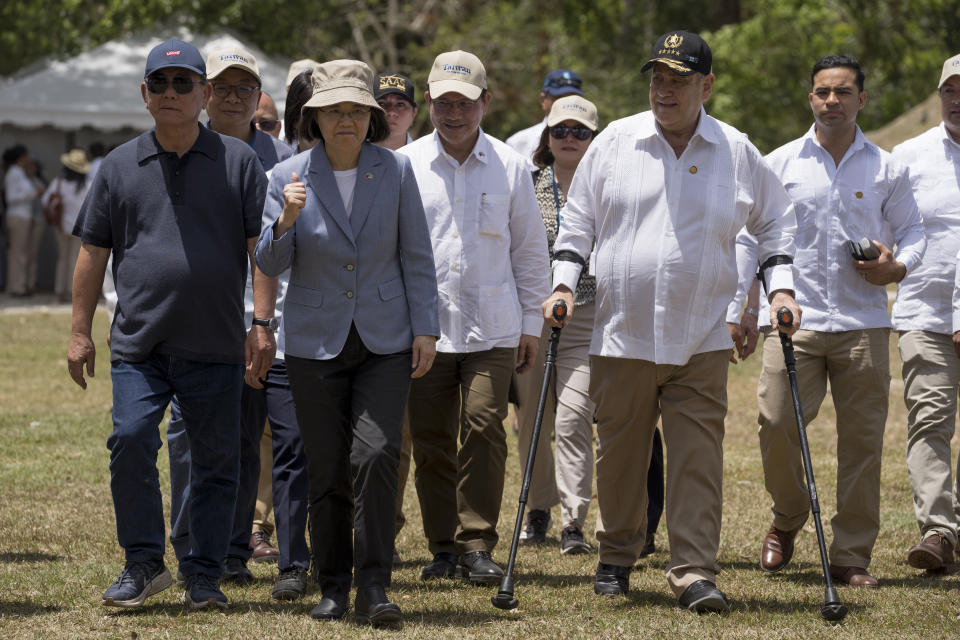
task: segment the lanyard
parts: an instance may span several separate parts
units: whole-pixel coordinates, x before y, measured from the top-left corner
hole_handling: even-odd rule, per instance
[[[561,207],[559,199],[558,186],[555,176],[554,166],[551,166],[551,173],[552,187],[555,205],[557,228],[559,233],[559,227],[561,219],[560,212]]]

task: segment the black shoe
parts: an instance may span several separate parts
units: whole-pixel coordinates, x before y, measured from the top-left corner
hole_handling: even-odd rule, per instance
[[[619,595],[626,595],[629,591],[629,576],[631,567],[608,564],[600,562],[597,566],[595,578],[594,589],[595,594],[612,596]]]
[[[223,571],[220,580],[224,582],[234,583],[240,585],[245,585],[254,581],[254,577],[251,571],[247,568],[246,563],[242,558],[230,556],[224,560]]]
[[[279,572],[279,576],[272,590],[271,594],[274,599],[287,601],[296,600],[304,596],[306,590],[307,580],[306,569],[298,566],[292,566]]]
[[[401,610],[397,605],[389,601],[382,586],[375,585],[358,588],[355,600],[355,614],[358,621],[376,626],[399,624],[402,618]]]
[[[310,616],[315,619],[320,620],[337,620],[342,618],[345,614],[347,610],[347,596],[337,593],[323,596],[320,601],[311,611]]]
[[[562,530],[560,543],[561,553],[573,555],[592,553],[592,547],[585,540],[581,529],[574,525],[569,525]]]
[[[540,544],[546,542],[546,535],[552,524],[552,519],[549,511],[536,509],[533,509],[528,512],[525,526],[520,536],[521,541],[528,544]]]
[[[499,585],[504,574],[503,570],[493,561],[490,553],[485,551],[465,553],[460,559],[460,576],[477,585]]]
[[[644,545],[641,550],[638,557],[641,559],[649,556],[656,552],[656,550],[654,534],[648,534],[645,541]]]
[[[228,601],[219,586],[218,578],[204,574],[194,574],[186,577],[185,591],[182,597],[183,603],[195,610],[214,606],[224,610],[228,608]]]
[[[706,580],[698,580],[689,586],[678,599],[679,606],[698,613],[713,612],[724,613],[729,611],[729,604],[725,594],[718,589],[713,582]]]
[[[138,562],[128,562],[116,582],[104,592],[101,603],[105,606],[112,606],[126,608],[138,608],[142,606],[146,598],[162,591],[170,586],[172,582],[172,578],[161,558],[154,561]]]
[[[421,571],[421,579],[424,580],[447,577],[455,577],[456,573],[457,560],[457,556],[451,553],[441,552],[435,554],[432,561],[425,566]]]
[[[183,588],[186,584],[186,577],[178,566],[175,579],[177,586]]]

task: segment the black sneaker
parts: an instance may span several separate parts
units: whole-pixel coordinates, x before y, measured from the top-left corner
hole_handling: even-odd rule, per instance
[[[584,536],[581,529],[575,525],[569,525],[563,529],[561,534],[560,549],[562,554],[576,555],[592,553],[593,549],[591,545],[585,541]]]
[[[164,590],[172,585],[172,577],[162,560],[144,562],[127,562],[117,581],[102,594],[102,602],[103,606],[112,606],[126,608],[138,608],[142,606],[146,598]]]
[[[206,608],[211,605],[224,609],[228,608],[228,602],[226,597],[220,589],[218,578],[204,574],[187,575],[186,588],[182,598],[183,603],[195,610]]]
[[[298,566],[292,566],[279,572],[279,576],[272,590],[271,594],[274,599],[288,601],[296,600],[304,596],[306,590],[307,580],[306,570]]]
[[[528,544],[541,544],[546,542],[546,535],[552,524],[552,518],[549,511],[536,509],[533,509],[528,512],[524,529],[521,533],[520,540]]]
[[[231,556],[224,559],[221,581],[232,583],[239,585],[246,585],[254,581],[254,577],[251,571],[247,568],[246,563],[242,558]]]

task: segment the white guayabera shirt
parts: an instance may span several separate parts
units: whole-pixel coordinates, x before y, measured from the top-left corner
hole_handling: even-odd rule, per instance
[[[802,325],[804,329],[828,332],[890,327],[886,287],[870,284],[856,272],[848,245],[849,240],[859,241],[863,237],[879,241],[895,251],[895,259],[905,265],[908,274],[920,263],[926,245],[922,222],[905,167],[865,138],[858,126],[855,139],[838,165],[817,140],[814,124],[805,135],[773,151],[766,158],[794,202],[797,222],[795,263],[797,268],[796,298],[803,311]]]
[[[950,334],[955,327],[951,323],[951,309],[957,253],[960,249],[960,144],[954,141],[942,123],[928,131],[895,147],[892,153],[893,157],[909,168],[911,186],[922,218],[927,244],[922,262],[901,281],[893,308],[893,324],[898,331],[921,330]]]
[[[731,348],[731,338],[724,322],[726,307],[735,294],[738,278],[734,247],[736,235],[744,225],[759,239],[763,261],[775,255],[792,256],[795,223],[792,205],[780,183],[745,134],[709,116],[701,109],[698,128],[678,159],[649,111],[613,122],[593,142],[578,167],[563,211],[554,253],[566,250],[586,258],[595,239],[597,248],[592,259],[597,280],[596,318],[590,354],[641,359],[660,364],[682,365],[697,353]],[[765,270],[770,290],[793,289],[793,266],[781,263]],[[574,262],[559,260],[553,264],[554,285],[563,284],[574,290],[582,266]]]
[[[398,151],[410,158],[420,191],[431,236],[437,275],[441,337],[437,344],[438,352],[474,352],[499,347],[517,347],[521,333],[539,338],[543,322],[540,305],[549,295],[549,264],[546,235],[529,171],[520,156],[502,142],[481,132],[473,150],[462,165],[444,151],[438,133],[420,138]]]

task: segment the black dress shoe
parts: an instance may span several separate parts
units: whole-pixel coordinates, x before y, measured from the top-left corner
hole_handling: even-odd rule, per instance
[[[246,585],[254,582],[254,577],[251,571],[247,568],[246,563],[242,558],[231,556],[225,558],[221,577],[219,581],[232,583],[240,585]]]
[[[397,605],[389,601],[382,586],[373,585],[365,587],[358,588],[355,603],[355,614],[358,621],[376,626],[389,625],[400,623],[402,618],[401,610]]]
[[[455,554],[442,552],[434,555],[433,560],[424,567],[421,571],[421,580],[427,580],[445,577],[455,577],[456,572],[457,558]]]
[[[460,559],[460,575],[476,585],[499,585],[504,575],[503,570],[493,561],[490,553],[485,551],[465,553]]]
[[[337,620],[342,618],[345,614],[347,610],[347,597],[340,594],[332,594],[323,596],[318,604],[312,610],[310,614],[312,618],[319,620]]]
[[[629,591],[629,575],[631,567],[608,564],[600,562],[597,566],[595,578],[594,589],[595,594],[615,596],[616,595],[626,595]]]
[[[680,597],[678,601],[679,606],[698,613],[713,612],[720,613],[729,612],[729,604],[725,594],[717,588],[713,582],[706,580],[698,580],[689,586]]]

